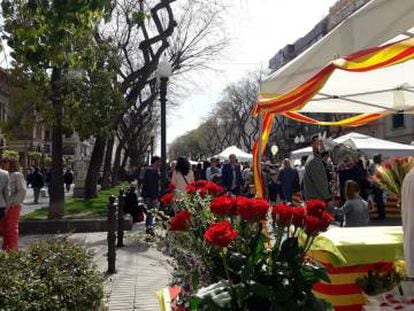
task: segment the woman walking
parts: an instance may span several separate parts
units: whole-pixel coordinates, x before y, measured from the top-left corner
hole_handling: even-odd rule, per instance
[[[21,206],[24,200],[26,193],[26,184],[25,179],[23,175],[19,170],[19,162],[15,159],[4,159],[3,162],[4,169],[9,172],[9,183],[10,195],[7,209],[5,217],[4,216],[3,250],[8,251],[14,250],[17,251],[18,249],[19,221]]]
[[[191,170],[191,165],[189,161],[185,158],[180,156],[177,160],[176,166],[174,172],[173,170],[172,178],[171,182],[175,185],[175,189],[181,191],[185,191],[186,188],[188,184],[192,183],[194,180],[194,175],[192,171]]]

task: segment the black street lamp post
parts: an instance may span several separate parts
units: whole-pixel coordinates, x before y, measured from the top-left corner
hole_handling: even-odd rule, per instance
[[[161,174],[161,193],[165,193],[167,186],[167,166],[166,161],[167,155],[166,132],[166,117],[167,87],[169,78],[172,72],[172,68],[168,61],[164,59],[164,60],[160,61],[158,68],[158,74],[160,81],[160,93],[161,115],[161,157],[162,161]]]

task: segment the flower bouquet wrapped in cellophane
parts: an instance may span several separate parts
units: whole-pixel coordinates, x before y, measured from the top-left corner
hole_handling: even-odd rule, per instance
[[[401,157],[392,159],[377,167],[375,174],[373,176],[373,181],[381,188],[389,193],[389,194],[394,195],[400,198],[401,193],[401,189],[403,181],[406,175],[414,166],[414,157]]]

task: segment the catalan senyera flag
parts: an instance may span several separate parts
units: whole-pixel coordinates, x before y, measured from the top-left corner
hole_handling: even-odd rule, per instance
[[[315,119],[309,117],[297,112],[286,112],[281,114],[282,115],[288,118],[299,122],[316,125],[325,126],[337,126],[356,127],[372,122],[384,117],[389,114],[388,112],[380,113],[373,113],[361,114],[344,119],[336,121],[319,121]]]
[[[339,59],[334,60],[328,64],[301,85],[285,94],[260,94],[254,110],[254,114],[273,113],[283,113],[289,111],[298,111],[303,107],[320,91],[335,70],[342,70],[352,72],[365,72],[394,65],[401,63],[414,58],[414,38],[410,38],[382,46],[368,49],[354,53]]]
[[[259,150],[259,140],[256,140],[253,146],[253,166],[254,180],[256,192],[256,197],[262,198],[264,193],[262,174],[261,170],[260,155],[264,155],[263,154],[265,150],[272,127],[273,123],[274,115],[270,113],[266,113],[263,117],[262,123],[261,138],[261,150]]]

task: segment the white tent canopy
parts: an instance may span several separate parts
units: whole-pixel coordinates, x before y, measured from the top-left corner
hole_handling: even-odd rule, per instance
[[[250,161],[253,159],[253,155],[245,152],[235,146],[230,146],[217,155],[216,154],[215,158],[219,158],[221,160],[228,160],[230,155],[234,154],[235,156],[236,154],[237,159],[241,161]]]
[[[393,142],[376,138],[366,135],[354,132],[349,133],[333,140],[338,143],[342,143],[356,150],[360,150],[367,155],[372,158],[376,154],[382,154],[383,158],[386,158],[402,156],[414,156],[414,146],[398,143]],[[300,149],[296,150],[291,153],[292,158],[296,159],[306,155],[310,155],[312,151],[311,147],[307,147]]]
[[[284,94],[296,88],[307,80],[327,64],[335,60],[340,62],[342,57],[361,50],[410,37],[414,37],[414,0],[372,0],[345,20],[322,39],[285,66],[268,77],[261,85],[261,94]],[[365,72],[354,73],[337,70],[331,76],[326,84],[314,98],[302,108],[299,112],[318,113],[370,113],[387,111],[394,112],[414,113],[414,61],[407,62],[386,68]]]

